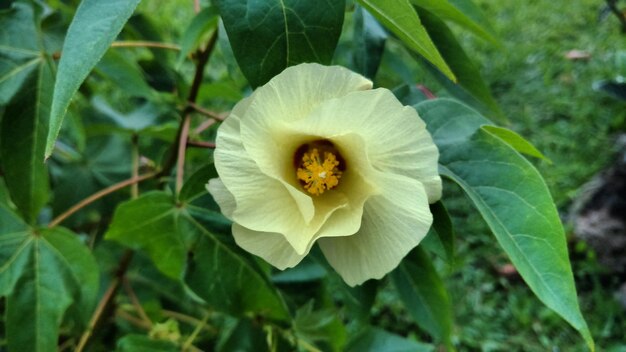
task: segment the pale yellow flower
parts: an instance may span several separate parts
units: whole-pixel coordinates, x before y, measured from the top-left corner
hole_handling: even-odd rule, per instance
[[[317,241],[328,261],[349,285],[353,286],[372,278],[380,278],[397,266],[404,256],[424,238],[432,222],[429,204],[441,198],[441,180],[437,171],[438,151],[415,109],[402,105],[388,89],[372,89],[372,82],[342,67],[302,64],[287,69],[235,106],[230,115],[218,129],[214,162],[220,178],[209,180],[208,189],[219,205],[224,215],[233,221],[232,232],[238,245],[280,269],[292,267],[299,263]]]

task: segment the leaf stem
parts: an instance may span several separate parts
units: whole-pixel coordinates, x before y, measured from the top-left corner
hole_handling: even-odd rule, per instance
[[[128,279],[124,277],[122,282],[125,290],[132,303],[140,317],[146,324],[148,326],[151,328],[153,324],[152,320],[148,316],[143,308]]]
[[[95,193],[79,202],[69,209],[55,218],[49,223],[48,228],[52,228],[58,225],[67,218],[88,205],[98,200],[103,197],[126,187],[152,178],[158,175],[158,172],[155,172],[147,174],[138,177],[134,177],[118,183],[111,186]]]
[[[186,351],[189,350],[192,345],[193,342],[198,335],[202,330],[206,324],[210,316],[210,312],[207,312],[200,323],[198,324],[192,333],[183,344],[181,348],[182,351]]]
[[[193,102],[187,102],[187,106],[199,113],[206,116],[219,121],[223,121],[225,117],[215,112],[206,109]]]
[[[87,328],[81,337],[75,352],[81,352],[85,347],[103,313],[106,309],[120,286],[120,283],[128,268],[133,257],[133,253],[131,250],[127,250],[123,255],[116,270],[115,275],[106,291],[100,301],[90,320]]]
[[[132,171],[131,178],[139,178],[139,157],[140,159],[138,141],[139,137],[138,134],[134,133],[131,138],[131,156],[132,160],[131,173]],[[134,199],[138,198],[139,192],[138,183],[131,184],[131,198]]]
[[[216,144],[213,142],[193,141],[189,140],[187,142],[187,146],[191,147],[195,147],[202,148],[212,149],[216,147]]]
[[[157,48],[177,51],[181,50],[180,46],[171,43],[167,43],[148,41],[116,41],[111,44],[111,47],[125,48],[140,47],[153,48]]]

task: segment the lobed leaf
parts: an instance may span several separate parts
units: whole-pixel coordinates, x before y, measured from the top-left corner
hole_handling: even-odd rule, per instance
[[[423,102],[416,106],[440,151],[440,173],[460,185],[489,226],[497,240],[531,289],[542,302],[561,316],[581,334],[590,349],[594,349],[594,343],[578,304],[572,271],[570,266],[564,232],[559,216],[544,180],[533,166],[508,144],[481,128],[485,118],[474,110],[452,100],[441,99]]]
[[[63,47],[55,84],[50,114],[50,128],[48,133],[45,154],[46,159],[52,154],[55,142],[62,125],[63,120],[72,98],[89,73],[103,56],[130,17],[141,0],[83,0],[79,6],[67,33]]]
[[[455,76],[431,39],[428,33],[422,24],[418,15],[408,0],[398,0],[394,1],[382,0],[359,0],[358,2],[383,24],[397,36],[411,49],[431,63],[452,81],[456,80]]]
[[[59,332],[59,325],[64,314],[73,303],[81,313],[80,325],[85,325],[96,300],[99,280],[99,270],[94,258],[84,245],[80,243],[75,234],[61,228],[38,230],[29,229],[16,218],[5,205],[0,204],[0,217],[3,221],[0,227],[0,296],[6,296],[6,334],[9,351],[37,352],[56,351]],[[4,220],[12,216],[13,226],[6,227]]]
[[[236,59],[243,73],[253,88],[262,85],[289,66],[305,62],[315,62],[326,64],[331,62],[341,32],[344,16],[345,0],[321,1],[280,0],[262,1],[216,0],[217,4]]]

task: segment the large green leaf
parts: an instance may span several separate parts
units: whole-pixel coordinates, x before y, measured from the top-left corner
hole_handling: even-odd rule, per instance
[[[57,343],[61,318],[73,302],[81,314],[79,323],[84,325],[95,302],[98,290],[99,272],[96,262],[87,249],[78,239],[75,234],[61,228],[38,230],[29,229],[5,204],[0,204],[0,296],[5,296],[7,301],[6,320],[6,333],[9,351],[39,352],[48,351],[57,351]]]
[[[377,19],[397,36],[410,48],[440,70],[445,76],[454,81],[456,79],[454,74],[450,69],[431,39],[428,33],[420,21],[420,19],[408,0],[398,0],[394,1],[384,0],[359,0],[358,2],[374,15]]]
[[[0,105],[6,104],[18,90],[28,76],[42,60],[41,51],[37,40],[39,37],[35,21],[35,14],[33,8],[27,4],[23,3],[14,3],[10,9],[4,10],[0,10],[0,42]]]
[[[491,229],[497,240],[528,285],[540,300],[560,315],[580,332],[589,347],[593,349],[594,343],[589,330],[579,308],[563,228],[553,201],[542,177],[533,166],[508,144],[480,128],[485,118],[475,111],[455,101],[442,99],[427,101],[415,106],[425,121],[440,151],[440,173],[460,185],[474,204]]]
[[[324,64],[330,64],[342,29],[345,7],[345,0],[322,1],[278,0],[265,1],[216,0],[234,53],[241,70],[253,88],[263,84],[289,66],[304,62],[318,62]]]
[[[456,7],[454,3],[447,0],[411,0],[412,3],[422,8],[427,10],[443,20],[449,20],[472,32],[476,35],[497,45],[498,41],[495,36],[492,29],[485,22],[479,23],[467,15],[460,9]]]
[[[116,211],[108,232],[106,238],[123,244],[129,247],[146,251],[158,269],[173,279],[184,279],[189,287],[215,309],[233,314],[253,312],[277,319],[287,319],[289,315],[282,300],[265,275],[241,250],[231,244],[231,237],[218,234],[214,229],[223,229],[224,218],[218,212],[193,204],[208,193],[200,194],[192,188],[180,193],[191,198],[184,197],[177,203],[172,195],[157,191],[147,193],[136,199],[120,205]],[[198,172],[206,172],[205,168]]]
[[[421,247],[416,247],[390,275],[396,289],[405,306],[418,325],[427,331],[438,340],[443,342],[451,348],[451,335],[453,323],[452,316],[452,308],[444,285],[427,254]]]
[[[6,107],[0,128],[0,156],[5,174],[5,180],[12,199],[28,222],[35,223],[38,213],[49,198],[49,188],[48,173],[43,157],[46,136],[48,129],[48,117],[54,79],[50,65],[46,62],[42,62],[28,76],[19,92],[16,93]]]
[[[50,156],[53,150],[55,141],[61,128],[63,120],[72,98],[89,73],[103,56],[141,0],[110,0],[106,1],[94,0],[83,0],[78,8],[75,16],[69,28],[63,47],[55,84],[50,117],[50,129],[48,134],[45,153],[46,157]]]
[[[439,51],[457,78],[456,82],[451,81],[448,77],[435,70],[431,63],[425,63],[425,65],[433,74],[434,78],[438,80],[450,94],[487,113],[493,120],[506,120],[503,113],[492,95],[489,88],[482,78],[479,70],[462,48],[453,33],[444,22],[428,11],[418,7],[424,26],[432,38]]]

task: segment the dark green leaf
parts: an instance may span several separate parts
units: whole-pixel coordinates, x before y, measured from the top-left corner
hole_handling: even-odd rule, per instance
[[[498,44],[498,41],[495,37],[493,32],[490,27],[483,27],[480,23],[475,21],[464,13],[461,9],[457,8],[454,3],[447,0],[410,0],[413,4],[427,10],[441,19],[451,21],[472,32],[476,35],[494,44]]]
[[[9,350],[30,352],[57,351],[57,343],[60,321],[68,308],[73,302],[83,312],[83,319],[89,316],[89,311],[93,308],[98,289],[99,275],[97,264],[85,246],[79,242],[76,235],[64,229],[57,228],[50,230],[37,230],[23,229],[0,233],[0,296],[7,296],[6,326]]]
[[[54,78],[49,63],[41,63],[35,70],[30,73],[22,88],[12,99],[6,107],[1,127],[0,148],[0,155],[5,173],[4,177],[13,201],[28,222],[34,225],[38,214],[49,198],[49,188],[48,174],[43,156],[48,128],[48,120],[50,103]]]
[[[440,151],[440,173],[461,186],[487,223],[501,246],[526,282],[539,299],[556,312],[580,332],[589,347],[593,349],[594,343],[585,321],[580,312],[563,229],[553,201],[542,177],[531,164],[506,143],[482,129],[484,118],[475,111],[459,103],[449,100],[442,99],[424,102],[415,106],[425,121]]]
[[[359,3],[363,6],[383,24],[397,36],[412,50],[423,57],[429,62],[439,69],[443,74],[451,80],[455,81],[455,76],[448,66],[431,39],[429,34],[421,23],[417,14],[408,0],[398,0],[394,1],[382,0],[359,0]]]
[[[394,94],[403,105],[414,105],[429,99],[425,92],[416,87],[414,84],[404,84],[393,89]]]
[[[479,70],[465,52],[451,31],[446,24],[431,13],[422,9],[420,13],[423,23],[438,49],[457,79],[456,83],[451,81],[449,78],[436,71],[433,66],[427,62],[425,66],[430,69],[434,76],[446,89],[451,94],[457,98],[463,100],[482,111],[489,112],[490,117],[501,120],[506,120],[503,113],[492,95],[488,87],[482,78]]]
[[[217,29],[218,19],[218,14],[215,8],[211,6],[202,10],[201,12],[196,15],[183,35],[181,41],[181,49],[177,59],[176,67],[180,67],[185,59],[201,42],[203,37],[208,33]]]
[[[244,351],[249,351],[262,352],[269,351],[266,334],[263,330],[261,325],[257,322],[252,321],[247,318],[242,318],[235,321],[229,321],[229,323],[223,331],[216,349],[219,352]]]
[[[426,252],[417,246],[390,275],[396,289],[405,306],[418,325],[427,331],[438,340],[444,342],[450,349],[451,345],[451,335],[453,323],[452,316],[452,308],[444,285]]]
[[[355,12],[354,17],[354,32],[355,52],[353,58],[356,71],[373,80],[378,70],[382,57],[384,51],[387,34],[383,28],[369,12],[365,11],[362,7],[358,7]]]
[[[75,16],[69,28],[63,47],[55,84],[50,117],[50,129],[48,134],[45,154],[46,158],[51,155],[66,112],[73,96],[89,73],[105,53],[141,0],[110,0],[106,1],[94,0],[83,0],[78,8]]]
[[[428,234],[421,243],[424,248],[432,252],[449,263],[454,262],[454,243],[455,235],[452,223],[449,215],[441,200],[430,205],[430,210],[433,215],[433,224]]]
[[[234,53],[241,70],[253,88],[263,84],[289,66],[305,62],[318,62],[324,64],[330,63],[341,32],[344,16],[345,4],[344,0],[310,2],[297,0],[262,1],[216,0]]]
[[[414,341],[378,328],[372,327],[365,329],[353,337],[346,349],[346,352],[431,352],[435,351],[434,346]]]

